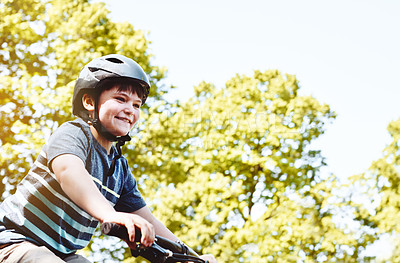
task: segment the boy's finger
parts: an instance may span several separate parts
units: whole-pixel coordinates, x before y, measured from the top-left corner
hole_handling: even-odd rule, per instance
[[[150,241],[151,243],[149,234],[145,229],[141,229],[142,235],[141,243],[145,246],[147,246],[145,247],[151,246],[152,242],[151,244]]]
[[[141,228],[142,238],[141,243],[146,246],[151,246],[153,244],[155,236],[152,230],[153,228],[147,225]]]
[[[135,227],[132,223],[132,225],[127,226],[129,237],[129,241],[131,242],[135,242]]]

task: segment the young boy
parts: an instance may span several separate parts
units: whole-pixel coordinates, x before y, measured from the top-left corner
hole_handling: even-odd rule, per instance
[[[142,234],[141,243],[149,247],[153,242],[156,234],[174,241],[179,240],[164,225],[153,216],[138,190],[136,181],[129,170],[127,161],[121,154],[121,146],[130,139],[128,133],[139,118],[141,105],[145,103],[151,87],[146,75],[140,66],[132,60],[121,55],[114,54],[94,59],[85,66],[78,77],[73,94],[73,113],[81,118],[62,124],[51,136],[29,172],[18,186],[15,194],[7,198],[0,206],[0,262],[90,262],[75,252],[88,244],[99,222],[110,222],[126,225],[130,239],[127,244],[132,245],[135,228],[140,228]],[[216,262],[212,255],[203,255],[203,259]]]

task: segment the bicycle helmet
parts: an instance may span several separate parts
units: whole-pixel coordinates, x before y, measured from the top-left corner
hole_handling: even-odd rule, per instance
[[[139,85],[143,90],[142,105],[144,104],[148,96],[150,89],[150,83],[146,74],[140,66],[140,65],[131,59],[119,54],[112,54],[97,58],[89,62],[81,71],[76,82],[74,89],[72,103],[72,110],[73,114],[80,117],[87,122],[93,125],[93,126],[103,137],[112,142],[117,141],[117,147],[118,154],[114,159],[109,170],[108,175],[113,175],[116,160],[121,157],[121,148],[126,142],[132,140],[128,133],[127,135],[118,137],[109,132],[101,123],[99,119],[98,106],[98,102],[99,96],[102,90],[102,82],[105,80],[121,78],[121,81],[128,81],[133,85]],[[82,103],[82,96],[86,93],[94,95],[95,106],[94,115],[94,119],[90,116],[88,111],[84,107]]]
[[[106,79],[113,78],[125,78],[132,80],[132,84],[139,84],[144,89],[144,95],[142,99],[142,106],[145,102],[150,90],[150,83],[147,76],[141,67],[133,60],[122,55],[112,54],[95,59],[90,62],[82,69],[76,82],[73,94],[73,103],[72,108],[73,114],[83,118],[83,119],[87,119],[87,112],[82,103],[82,97],[85,92],[93,91],[98,87],[100,82]]]

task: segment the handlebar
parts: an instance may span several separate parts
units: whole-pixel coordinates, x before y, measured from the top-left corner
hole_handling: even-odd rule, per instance
[[[171,241],[167,239],[157,235],[153,244],[149,247],[144,247],[140,245],[141,234],[140,229],[136,228],[135,233],[135,242],[138,243],[135,249],[131,249],[132,256],[136,257],[140,256],[148,260],[153,263],[178,262],[208,263],[208,261],[201,259],[197,253],[192,249],[188,247],[184,244]],[[112,223],[103,223],[101,226],[101,230],[103,234],[111,236],[117,237],[123,240],[129,240],[129,235],[125,226]]]

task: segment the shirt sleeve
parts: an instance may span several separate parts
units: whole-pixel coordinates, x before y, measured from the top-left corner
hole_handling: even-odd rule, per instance
[[[56,130],[50,137],[46,147],[48,166],[51,170],[51,163],[53,159],[63,154],[71,154],[75,155],[81,159],[85,163],[88,156],[89,140],[88,136],[85,133],[80,127],[71,123],[65,123]]]

